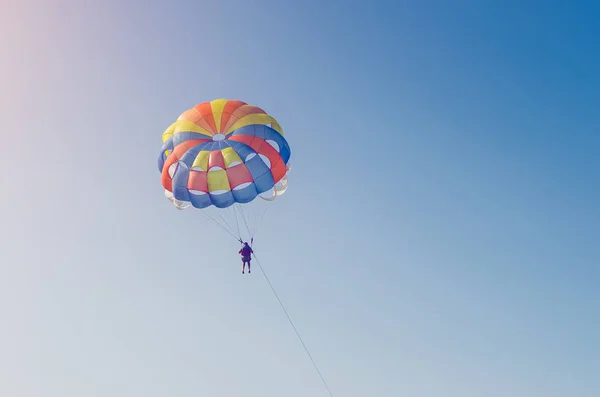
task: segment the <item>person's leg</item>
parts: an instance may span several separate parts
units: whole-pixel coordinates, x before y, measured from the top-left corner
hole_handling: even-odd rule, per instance
[[[248,259],[248,263],[247,261],[248,267],[248,273],[251,273],[251,266],[250,268],[251,264],[251,259]]]
[[[243,263],[242,270],[242,274],[246,273],[245,272],[245,267],[246,263],[245,260],[242,260],[242,265]]]

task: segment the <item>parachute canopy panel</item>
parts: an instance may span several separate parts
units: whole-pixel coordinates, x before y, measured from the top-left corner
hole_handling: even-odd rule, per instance
[[[167,198],[180,210],[190,206],[202,209],[209,207],[226,208],[238,203],[249,203],[258,197],[271,201],[287,190],[291,151],[282,129],[277,121],[260,108],[238,100],[217,99],[210,102],[201,103],[182,113],[177,120],[166,129],[162,136],[162,146],[158,160],[158,165]]]

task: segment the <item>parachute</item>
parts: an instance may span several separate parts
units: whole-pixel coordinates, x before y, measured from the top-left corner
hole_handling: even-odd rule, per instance
[[[288,188],[288,175],[291,169],[290,161],[291,151],[282,129],[277,121],[260,108],[238,100],[217,99],[210,102],[203,102],[182,113],[177,120],[166,129],[162,136],[162,145],[158,161],[158,165],[166,198],[171,201],[176,209],[185,210],[191,207],[198,209],[235,238],[242,242],[241,224],[245,225],[251,241],[253,241],[257,225],[256,209],[263,206],[262,217],[277,198],[285,193]],[[333,397],[332,393],[261,264],[254,254],[257,263],[328,392]],[[254,221],[249,215],[254,212]]]
[[[166,198],[172,202],[176,209],[183,210],[193,207],[200,210],[209,218],[237,239],[242,240],[241,225],[245,225],[250,238],[254,237],[260,220],[268,209],[265,205],[285,193],[288,188],[288,175],[291,169],[290,161],[291,150],[279,123],[262,109],[239,100],[216,99],[210,102],[203,102],[184,112],[163,133],[158,165]]]

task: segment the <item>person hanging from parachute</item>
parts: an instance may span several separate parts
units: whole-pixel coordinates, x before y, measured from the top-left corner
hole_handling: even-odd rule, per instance
[[[242,274],[246,273],[245,272],[245,267],[247,263],[248,269],[248,273],[251,273],[251,255],[253,254],[253,250],[249,244],[247,243],[249,242],[244,242],[241,249],[237,252],[241,255],[242,259]]]
[[[251,247],[258,224],[273,201],[288,190],[288,175],[291,169],[290,159],[291,151],[280,124],[262,109],[239,100],[217,99],[209,102],[203,102],[183,112],[162,134],[162,144],[158,158],[158,168],[161,174],[161,182],[166,198],[179,210],[190,208],[198,209],[210,220],[238,241],[243,244],[241,225],[245,225],[250,238],[250,244],[245,243],[238,253],[242,256],[243,274],[247,263],[250,274],[250,262],[253,252]],[[260,215],[261,202],[267,205]],[[234,218],[230,221],[226,220],[229,214]]]

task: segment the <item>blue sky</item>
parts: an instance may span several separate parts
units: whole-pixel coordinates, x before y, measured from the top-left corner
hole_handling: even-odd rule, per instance
[[[185,109],[216,98],[236,98],[262,107],[282,124],[293,151],[289,190],[269,211],[256,242],[257,254],[336,396],[592,397],[600,390],[599,204],[600,52],[599,6],[592,3],[491,1],[349,2],[237,2],[103,2],[35,1],[5,5],[0,25],[2,36],[2,135],[4,139],[0,295],[0,394],[20,397],[139,396],[323,396],[327,394],[261,274],[239,275],[238,245],[198,213],[176,211],[164,197],[156,164],[162,131]]]

